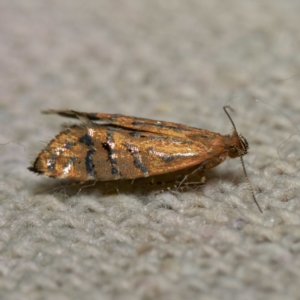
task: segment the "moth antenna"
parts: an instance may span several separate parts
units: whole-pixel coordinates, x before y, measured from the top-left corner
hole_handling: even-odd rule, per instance
[[[246,170],[242,156],[240,156],[241,161],[242,165],[246,180],[248,184],[254,201],[260,212],[263,213],[263,212],[255,196],[252,185],[247,174]]]
[[[232,119],[227,110],[227,109],[231,109],[229,110],[234,111],[234,109],[232,107],[228,106],[224,106],[223,109],[228,117],[230,121],[231,122],[233,127],[235,131],[237,131],[236,128],[236,127]]]
[[[243,159],[243,158],[244,157],[240,156],[241,161],[245,177],[248,184],[254,201],[260,212],[263,213],[263,212],[259,204],[258,203],[256,198],[254,192],[252,185],[247,174]],[[232,119],[227,110],[227,109],[231,109],[233,112],[233,109],[229,106],[224,106],[223,109],[228,117],[235,131],[237,131],[236,128],[236,127]]]

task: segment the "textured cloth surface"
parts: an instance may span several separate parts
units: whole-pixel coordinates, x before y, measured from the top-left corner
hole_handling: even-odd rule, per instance
[[[0,152],[1,175],[0,198],[0,299],[239,299],[300,299],[300,221],[299,126],[300,104],[299,98],[300,42],[300,2],[291,0],[249,1],[196,0],[178,1],[171,0],[83,1],[77,0],[27,1],[7,0],[0,2]],[[107,194],[93,187],[70,193],[60,181],[36,176],[26,169],[40,149],[59,132],[61,124],[69,121],[57,116],[40,115],[42,109],[75,109],[80,111],[119,113],[176,122],[229,134],[233,128],[222,109],[224,105],[231,105],[236,112],[231,113],[238,131],[246,137],[250,145],[250,152],[245,158],[246,167],[256,196],[264,212],[260,214],[253,202],[239,159],[228,160],[207,174],[207,184],[199,189],[191,188],[188,192],[141,195],[135,192]]]

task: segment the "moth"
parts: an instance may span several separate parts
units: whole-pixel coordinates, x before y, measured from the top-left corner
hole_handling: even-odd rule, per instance
[[[229,106],[224,106],[224,110],[233,126],[233,133],[224,135],[210,131],[176,123],[127,116],[119,114],[89,113],[70,110],[47,110],[42,113],[49,114],[56,114],[66,117],[79,119],[82,123],[68,126],[53,139],[49,143],[38,155],[32,166],[28,168],[30,171],[47,176],[60,179],[64,178],[76,180],[81,182],[90,180],[101,181],[106,181],[124,179],[133,179],[175,172],[193,167],[201,171],[212,168],[220,164],[228,157],[233,158],[240,157],[246,179],[250,187],[254,201],[261,212],[262,211],[254,195],[253,190],[247,175],[243,160],[243,156],[247,154],[249,146],[247,141],[243,136],[238,134],[235,125],[228,112]],[[100,121],[105,123],[99,124],[94,121]]]

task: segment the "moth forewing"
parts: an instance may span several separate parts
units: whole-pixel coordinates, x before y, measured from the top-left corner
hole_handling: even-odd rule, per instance
[[[171,122],[161,121],[143,118],[140,118],[118,114],[92,113],[81,112],[70,110],[47,110],[42,112],[45,114],[56,114],[67,117],[72,118],[78,119],[79,116],[87,118],[92,121],[98,121],[108,123],[112,125],[117,126],[120,128],[129,129],[135,131],[146,132],[151,133],[149,132],[160,134],[165,136],[169,136],[180,137],[185,138],[188,134],[192,134],[199,131],[199,130],[209,134],[209,131],[196,128],[189,126]]]
[[[94,180],[99,181],[106,181],[122,179],[134,179],[171,173],[190,168],[197,170],[202,170],[214,167],[224,161],[228,156],[232,158],[241,157],[247,153],[248,144],[244,136],[239,136],[232,120],[227,111],[228,106],[223,108],[234,128],[232,135],[226,135],[175,123],[126,116],[117,114],[91,113],[80,112],[69,110],[48,110],[43,113],[58,114],[67,117],[80,119],[84,125],[73,125],[66,128],[51,141],[40,153],[29,170],[49,177],[74,179],[80,181]],[[242,160],[243,168],[255,202],[261,211],[256,200]],[[109,124],[97,124],[92,121],[103,121]]]

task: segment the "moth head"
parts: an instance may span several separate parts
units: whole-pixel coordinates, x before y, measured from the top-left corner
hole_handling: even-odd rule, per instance
[[[228,155],[230,158],[234,158],[243,156],[247,154],[249,147],[247,140],[241,135],[238,135],[236,131],[235,130],[231,137],[232,139],[231,143],[229,144]]]
[[[227,110],[228,109],[232,109],[228,106],[223,107],[223,108],[233,126],[234,131],[230,137],[230,140],[228,144],[228,156],[231,158],[241,157],[247,154],[249,147],[247,140],[241,135],[238,135],[235,125],[232,119]]]

